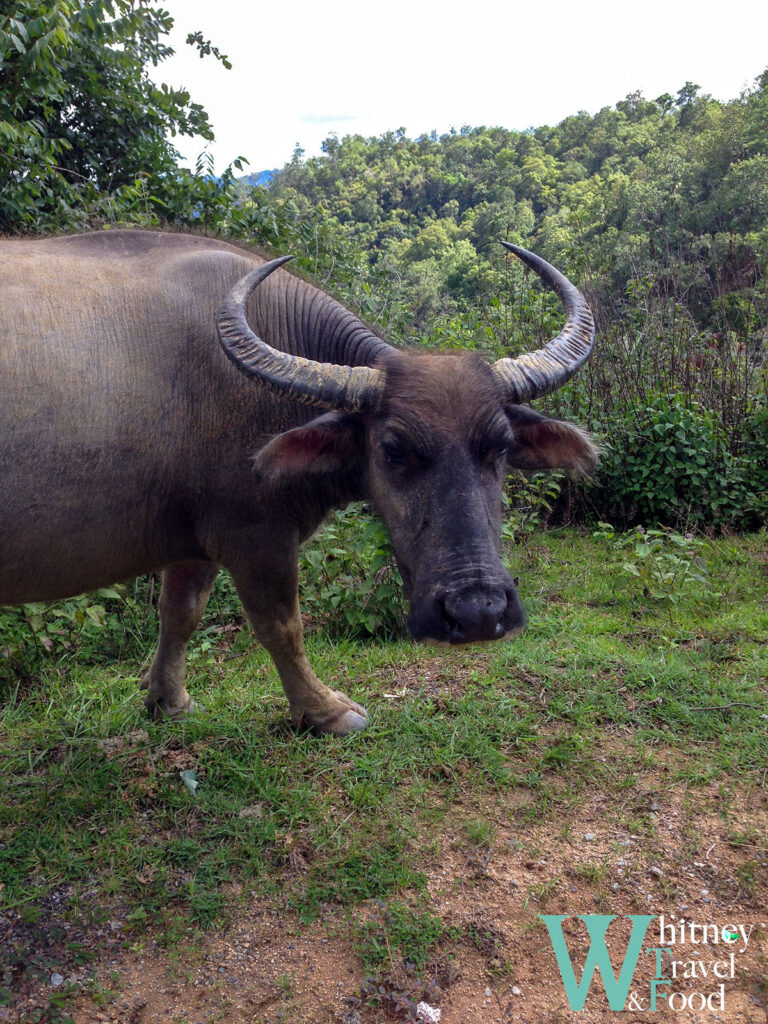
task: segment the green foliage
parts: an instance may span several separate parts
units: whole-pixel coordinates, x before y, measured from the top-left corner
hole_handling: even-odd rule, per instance
[[[615,447],[609,441],[609,453],[601,471],[616,502],[643,521],[656,521],[667,517],[671,513],[685,518],[692,506],[701,504],[702,495],[710,483],[717,489],[711,496],[711,502],[716,508],[719,501],[727,501],[722,476],[715,482],[712,472],[715,466],[722,463],[722,439],[718,437],[716,425],[712,417],[694,403],[689,403],[681,396],[672,400],[657,398],[648,405],[631,413],[623,426],[627,435]]]
[[[764,75],[753,89],[727,105],[716,102],[689,83],[672,96],[647,101],[638,93],[592,116],[579,114],[554,127],[545,126],[526,132],[479,128],[411,140],[400,131],[369,139],[358,136],[329,140],[323,156],[303,161],[300,153],[275,176],[271,194],[295,201],[300,218],[338,224],[339,233],[367,255],[373,265],[392,260],[412,296],[418,329],[440,312],[468,308],[497,294],[506,276],[501,251],[495,248],[500,236],[531,243],[548,258],[588,278],[598,302],[622,293],[631,279],[649,277],[662,289],[677,275],[693,290],[693,307],[707,315],[700,302],[709,282],[718,282],[707,298],[742,289],[755,267],[764,265],[767,241],[764,196],[766,132]]]
[[[428,912],[415,911],[405,904],[397,901],[378,904],[374,919],[358,928],[359,951],[366,971],[374,974],[384,963],[394,967],[396,958],[405,961],[418,970],[423,969],[431,952],[446,930],[441,919]]]
[[[613,437],[607,442],[598,478],[604,505],[613,506],[626,521],[662,522],[667,521],[688,522],[708,527],[753,525],[760,512],[760,500],[755,493],[748,466],[741,463],[728,451],[724,434],[713,413],[682,395],[655,398],[647,406],[631,410],[623,424],[615,425]]]
[[[0,16],[0,202],[0,231],[51,231],[85,227],[94,216],[112,211],[123,188],[127,200],[139,181],[149,184],[148,202],[162,204],[176,189],[177,154],[167,136],[181,134],[214,138],[206,112],[185,90],[155,85],[146,71],[173,53],[164,41],[174,20],[160,8],[123,0],[59,0],[45,5],[37,0],[10,0]],[[190,34],[189,42],[228,65],[227,59],[198,34]]]
[[[508,543],[519,543],[529,535],[534,534],[543,528],[552,512],[561,492],[564,474],[560,472],[538,472],[527,477],[518,470],[508,476],[505,497],[506,511],[502,526],[502,536]]]
[[[768,521],[768,401],[764,401],[755,407],[745,425],[745,431],[738,457],[743,479],[750,489],[750,506],[754,514],[754,519],[759,522]]]
[[[594,537],[606,540],[624,559],[621,566],[624,573],[639,586],[642,598],[658,601],[668,606],[678,604],[685,593],[701,588],[708,582],[708,570],[703,556],[704,542],[690,534],[682,535],[670,529],[646,529],[637,527],[623,535],[618,535],[611,524],[599,523],[600,529],[594,533]]]
[[[395,564],[391,543],[381,522],[376,518],[364,519],[360,506],[351,506],[347,509],[333,513],[318,535],[302,549],[300,562],[301,574],[301,602],[303,611],[322,625],[323,629],[334,635],[358,636],[398,635],[403,631],[405,618],[400,574]]]
[[[11,684],[20,678],[29,679],[41,672],[46,664],[59,664],[68,659],[78,658],[85,662],[103,662],[121,653],[136,652],[136,631],[144,612],[139,601],[123,587],[102,589],[90,595],[83,595],[52,603],[34,603],[15,608],[0,609],[0,684]]]

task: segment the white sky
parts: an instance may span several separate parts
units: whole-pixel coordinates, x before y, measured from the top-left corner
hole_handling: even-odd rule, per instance
[[[388,0],[376,4],[349,0],[156,0],[176,18],[172,42],[178,53],[157,69],[156,79],[187,88],[208,111],[217,137],[211,148],[218,172],[237,156],[246,156],[251,172],[283,166],[298,141],[310,156],[320,152],[320,142],[332,132],[370,136],[405,127],[409,136],[468,125],[500,126],[517,130],[557,122],[581,109],[593,113],[638,89],[648,98],[675,92],[689,79],[720,100],[733,99],[768,66],[768,0],[696,0],[570,0],[495,0],[468,0],[454,5],[426,0]],[[231,72],[185,45],[186,33],[200,29],[234,63]],[[188,163],[193,163],[204,142],[177,138],[175,143]]]

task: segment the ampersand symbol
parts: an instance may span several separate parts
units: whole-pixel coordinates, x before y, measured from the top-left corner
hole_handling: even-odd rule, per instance
[[[641,1011],[645,1009],[645,1007],[634,990],[630,992],[629,1000],[630,998],[628,1009],[632,1011]]]

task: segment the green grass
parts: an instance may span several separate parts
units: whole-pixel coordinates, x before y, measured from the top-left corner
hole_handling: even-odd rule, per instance
[[[71,655],[53,657],[37,678],[6,687],[0,723],[0,910],[19,912],[33,932],[62,916],[87,928],[122,907],[136,937],[149,925],[171,945],[189,928],[207,928],[237,908],[234,883],[279,899],[310,921],[326,902],[352,906],[374,898],[390,909],[359,936],[371,964],[386,945],[421,964],[443,931],[424,904],[425,864],[439,853],[441,828],[455,822],[458,807],[472,807],[458,831],[463,846],[492,846],[495,831],[483,816],[483,802],[514,796],[517,821],[554,820],[590,786],[621,797],[622,813],[640,834],[646,811],[630,805],[635,779],[672,752],[675,777],[689,783],[760,784],[768,758],[768,544],[765,534],[708,544],[709,579],[671,608],[644,597],[621,569],[622,557],[603,541],[570,530],[529,541],[512,555],[531,625],[514,643],[461,650],[428,650],[406,642],[331,641],[321,633],[308,634],[308,652],[319,675],[369,707],[372,725],[363,733],[340,740],[293,734],[276,675],[263,651],[209,632],[215,642],[190,667],[189,689],[206,709],[182,724],[148,722],[136,686],[143,667],[138,660],[89,666]],[[194,797],[183,784],[178,771],[193,767],[200,784]],[[100,740],[135,736],[118,750],[106,751]],[[749,866],[741,882],[753,885]]]

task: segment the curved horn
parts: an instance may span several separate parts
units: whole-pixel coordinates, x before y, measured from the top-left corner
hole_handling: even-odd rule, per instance
[[[540,257],[529,251],[505,241],[503,245],[517,256],[556,291],[566,310],[567,320],[560,334],[541,349],[512,358],[499,359],[492,367],[494,374],[507,393],[508,401],[517,404],[548,394],[565,384],[590,356],[595,336],[595,323],[591,312],[582,294],[564,275]]]
[[[216,319],[219,340],[227,355],[244,374],[259,378],[274,390],[287,394],[303,403],[350,412],[357,412],[375,407],[383,388],[383,372],[367,366],[354,367],[316,361],[276,350],[253,333],[246,320],[245,303],[250,292],[277,269],[293,257],[283,256],[260,266],[238,281],[222,304]]]

